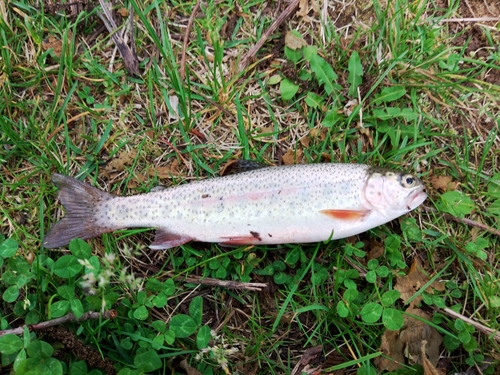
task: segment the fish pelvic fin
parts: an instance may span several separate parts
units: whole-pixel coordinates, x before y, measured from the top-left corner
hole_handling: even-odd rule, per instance
[[[65,246],[74,238],[89,239],[114,230],[119,229],[100,225],[96,222],[96,211],[102,203],[115,197],[114,195],[102,191],[72,177],[59,174],[55,174],[51,177],[53,182],[60,190],[59,195],[59,199],[66,210],[66,215],[49,230],[42,243],[45,248],[55,248]]]
[[[153,250],[163,250],[172,248],[178,246],[182,245],[194,239],[187,236],[175,234],[168,231],[164,229],[157,229],[154,241],[149,247]]]

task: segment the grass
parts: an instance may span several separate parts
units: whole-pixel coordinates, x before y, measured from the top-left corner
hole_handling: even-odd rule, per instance
[[[250,67],[239,71],[237,63],[283,10],[277,2],[231,0],[202,3],[191,30],[186,52],[186,79],[179,75],[184,33],[195,2],[117,3],[118,24],[126,24],[128,10],[134,8],[135,38],[142,76],[129,77],[109,35],[100,30],[99,7],[89,4],[77,15],[67,7],[38,9],[23,0],[7,4],[0,22],[1,53],[0,180],[0,260],[2,283],[0,329],[5,330],[90,311],[115,310],[118,317],[91,319],[59,325],[57,334],[47,329],[0,337],[1,366],[16,373],[128,373],[247,374],[312,374],[321,366],[325,373],[374,373],[424,374],[421,351],[423,332],[430,336],[425,355],[441,373],[463,373],[474,366],[492,375],[500,362],[497,332],[499,308],[498,236],[483,229],[448,219],[448,214],[499,229],[498,129],[500,122],[500,34],[497,22],[459,21],[455,19],[498,16],[498,6],[483,7],[481,1],[409,1],[328,3],[326,20],[311,1],[307,15],[296,14],[271,36]],[[146,230],[124,230],[85,242],[76,241],[66,250],[50,251],[40,246],[47,229],[63,214],[49,176],[56,172],[77,176],[102,189],[121,195],[143,193],[158,185],[171,186],[218,175],[230,161],[249,158],[270,164],[311,163],[335,161],[365,163],[417,172],[429,187],[428,210],[420,210],[354,238],[317,244],[227,248],[214,244],[190,243],[170,251],[149,251],[153,232]],[[261,292],[199,285],[196,280],[208,278],[269,284]],[[291,29],[303,47],[293,50],[285,36]],[[389,357],[403,363],[398,370]],[[101,275],[100,285],[92,280]]]

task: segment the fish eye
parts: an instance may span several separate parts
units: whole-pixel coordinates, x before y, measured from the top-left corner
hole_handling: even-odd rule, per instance
[[[414,177],[410,175],[405,175],[407,176],[403,176],[403,183],[406,187],[410,187],[414,185],[416,180],[415,179]]]

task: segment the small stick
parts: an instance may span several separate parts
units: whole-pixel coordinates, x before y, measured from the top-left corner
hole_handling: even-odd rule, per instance
[[[193,9],[189,19],[183,42],[183,47],[180,68],[180,76],[183,81],[185,78],[186,52],[190,33],[195,16],[198,11],[199,10],[201,1],[199,0],[198,0],[194,8]]]
[[[139,65],[138,58],[135,51],[135,47],[133,23],[133,9],[132,7],[129,15],[131,30],[130,29],[131,39],[131,47],[129,47],[121,36],[117,32],[118,28],[108,7],[104,0],[98,0],[103,10],[104,16],[102,14],[98,14],[103,22],[122,57],[124,65],[130,74],[140,76]]]
[[[281,24],[287,20],[296,9],[301,1],[299,0],[293,0],[289,5],[278,17],[264,33],[260,39],[244,56],[240,62],[239,67],[240,72],[244,70],[248,66],[250,61],[265,42],[269,37]]]
[[[232,281],[220,280],[211,278],[191,277],[185,277],[184,281],[203,285],[214,286],[218,286],[227,288],[232,289],[236,289],[256,291],[260,291],[264,288],[268,288],[268,284],[264,283],[256,283],[244,282]]]
[[[472,220],[471,219],[461,218],[455,217],[449,214],[445,214],[441,213],[446,220],[452,221],[476,227],[489,232],[496,235],[500,237],[500,230],[497,230],[485,224],[480,223]],[[425,212],[430,213],[438,213],[438,212],[435,208],[425,206],[421,206],[421,207]]]
[[[26,325],[12,329],[0,331],[0,337],[1,337],[7,334],[12,334],[19,335],[23,334],[25,326],[30,331],[41,330],[45,329],[49,327],[60,325],[69,322],[78,322],[93,319],[98,319],[101,317],[105,319],[112,319],[116,318],[118,314],[116,310],[107,310],[102,313],[98,312],[94,312],[90,311],[83,314],[80,318],[76,318],[74,314],[70,313],[62,317],[32,325]]]
[[[166,144],[174,150],[182,161],[183,161],[188,169],[191,169],[188,162],[183,156],[177,148],[169,141],[164,137],[163,137],[159,140]]]
[[[500,342],[500,332],[497,330],[492,329],[481,324],[456,312],[452,310],[449,308],[445,308],[443,309],[439,309],[443,311],[448,315],[454,318],[459,319],[465,322],[470,324],[482,332],[495,339],[496,341]]]

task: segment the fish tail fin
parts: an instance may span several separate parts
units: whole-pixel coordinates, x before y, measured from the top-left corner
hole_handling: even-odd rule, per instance
[[[103,233],[118,229],[113,227],[99,225],[97,222],[96,213],[100,205],[104,202],[114,198],[113,195],[102,191],[72,177],[57,174],[53,174],[52,179],[53,183],[60,189],[59,195],[59,199],[66,210],[66,215],[51,228],[43,240],[43,246],[46,248],[55,248],[68,245],[71,240],[75,238],[86,239],[96,237]]]

